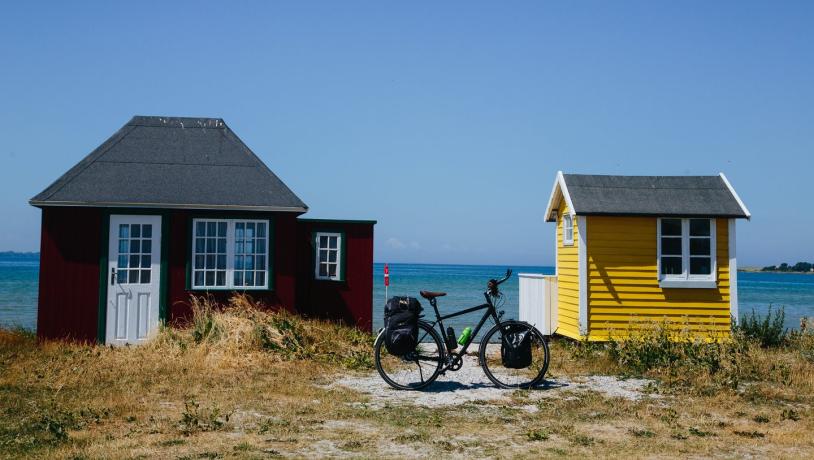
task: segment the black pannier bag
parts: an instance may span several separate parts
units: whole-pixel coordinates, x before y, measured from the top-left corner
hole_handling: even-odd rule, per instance
[[[385,337],[385,345],[389,353],[396,356],[402,356],[414,350],[417,344],[418,338],[418,321],[422,308],[418,300],[412,297],[401,297],[397,296],[389,299],[386,304],[384,313]]]
[[[532,361],[531,342],[532,334],[530,325],[512,324],[504,328],[501,347],[501,356],[503,365],[507,368],[516,369],[526,368],[531,365]]]

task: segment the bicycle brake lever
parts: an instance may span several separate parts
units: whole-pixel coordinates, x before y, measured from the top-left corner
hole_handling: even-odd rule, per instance
[[[500,321],[504,315],[505,314],[505,310],[500,310],[498,313],[498,320]]]

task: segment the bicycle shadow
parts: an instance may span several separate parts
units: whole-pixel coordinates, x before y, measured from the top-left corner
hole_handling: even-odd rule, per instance
[[[426,388],[419,390],[424,393],[440,393],[461,391],[485,389],[499,389],[491,382],[476,382],[462,383],[458,381],[450,380],[437,381],[437,380]],[[531,388],[530,391],[543,391],[554,390],[571,386],[567,383],[550,380],[546,380],[541,383]]]

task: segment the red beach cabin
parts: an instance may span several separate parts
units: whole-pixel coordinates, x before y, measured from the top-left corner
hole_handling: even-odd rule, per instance
[[[29,202],[42,210],[42,223],[37,333],[40,338],[63,338],[112,344],[141,343],[163,322],[173,323],[190,315],[189,295],[209,293],[224,301],[232,292],[244,292],[272,307],[283,308],[311,316],[341,320],[366,330],[371,329],[373,245],[373,221],[321,220],[300,218],[309,208],[220,119],[137,116]]]

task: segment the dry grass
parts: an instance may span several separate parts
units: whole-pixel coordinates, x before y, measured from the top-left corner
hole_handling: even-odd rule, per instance
[[[514,392],[510,403],[469,403],[443,409],[398,404],[375,409],[365,404],[365,396],[329,384],[341,373],[371,371],[371,336],[328,322],[308,321],[289,314],[260,311],[245,297],[237,297],[222,312],[204,300],[197,301],[195,320],[187,329],[164,329],[148,346],[117,348],[59,343],[37,343],[33,336],[19,331],[0,331],[0,456],[15,457],[68,458],[200,458],[292,456],[297,457],[332,456],[368,457],[402,456],[533,457],[582,456],[773,456],[793,458],[814,455],[814,409],[812,337],[800,337],[786,347],[765,349],[746,343],[733,362],[729,353],[714,373],[695,362],[679,362],[637,370],[609,347],[558,341],[552,343],[552,374],[574,377],[595,373],[640,374],[658,379],[651,389],[655,396],[637,401],[609,398],[590,392],[575,392],[564,398],[531,399],[529,392]],[[738,376],[736,386],[717,375]]]

